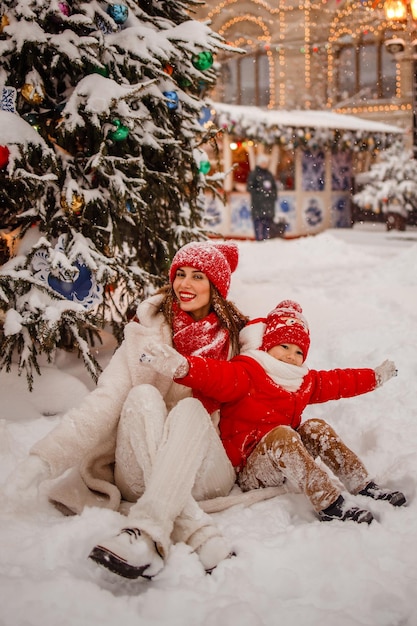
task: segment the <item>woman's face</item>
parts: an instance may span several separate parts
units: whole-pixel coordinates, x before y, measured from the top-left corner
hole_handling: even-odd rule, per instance
[[[173,289],[179,303],[181,309],[191,315],[195,320],[199,320],[205,317],[209,313],[211,306],[211,293],[210,282],[205,273],[190,267],[186,266],[177,269],[173,284]]]

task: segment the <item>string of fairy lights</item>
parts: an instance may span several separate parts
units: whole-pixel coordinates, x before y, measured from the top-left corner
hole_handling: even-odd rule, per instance
[[[267,54],[269,65],[269,88],[270,98],[268,108],[287,108],[287,82],[291,77],[292,68],[288,61],[298,51],[303,58],[305,91],[308,96],[318,67],[327,74],[328,96],[326,106],[334,108],[337,104],[334,93],[337,69],[337,55],[344,36],[356,42],[363,34],[375,36],[375,40],[383,40],[385,32],[393,32],[404,27],[388,23],[379,9],[375,9],[375,3],[370,0],[308,0],[303,3],[279,0],[274,5],[264,0],[225,0],[214,5],[212,1],[207,3],[208,10],[207,17],[215,29],[232,45],[253,52],[260,49]],[[369,102],[352,106],[343,106],[343,111],[353,114],[364,112],[387,112],[410,110],[411,105],[400,101],[402,90],[400,64],[396,63],[396,102]],[[304,102],[305,109],[313,106],[309,97]],[[237,15],[237,3],[244,13]],[[250,26],[246,30],[245,34],[245,23]]]
[[[237,47],[248,46],[251,48],[259,46],[261,42],[268,58],[270,94],[270,100],[268,104],[268,108],[274,108],[275,104],[274,88],[275,66],[275,60],[271,48],[271,34],[269,29],[265,23],[260,19],[250,14],[246,14],[234,18],[225,23],[219,31],[219,34],[225,37],[227,32],[230,27],[235,25],[240,22],[253,22],[260,28],[262,35],[257,37],[256,42],[249,38],[245,38],[241,37],[234,41],[233,45]]]

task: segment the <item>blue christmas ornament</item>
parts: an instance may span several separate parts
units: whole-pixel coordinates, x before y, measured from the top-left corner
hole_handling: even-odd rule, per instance
[[[136,209],[134,205],[128,200],[126,203],[126,210],[130,213],[136,213]]]
[[[66,298],[66,299],[82,303],[90,293],[93,286],[92,275],[89,268],[76,262],[74,266],[79,272],[78,277],[73,280],[66,281],[49,274],[47,281],[50,287],[55,291]]]
[[[179,99],[178,95],[176,91],[166,91],[162,93],[167,99],[167,108],[171,110],[174,110],[178,108]]]
[[[123,24],[127,20],[128,14],[128,6],[121,4],[110,4],[108,7],[107,12],[117,24]]]
[[[52,289],[58,294],[71,301],[80,304],[86,309],[90,309],[101,303],[103,299],[103,285],[97,283],[95,275],[85,264],[81,258],[72,264],[72,271],[61,270],[58,274],[56,269],[51,274],[51,264],[49,251],[45,249],[38,249],[33,257],[32,262],[33,274],[35,278]],[[55,248],[58,252],[64,252],[64,246],[65,236],[61,235]]]
[[[203,106],[200,112],[200,116],[199,121],[200,125],[204,125],[206,123],[211,120],[212,116],[211,109],[209,106]]]

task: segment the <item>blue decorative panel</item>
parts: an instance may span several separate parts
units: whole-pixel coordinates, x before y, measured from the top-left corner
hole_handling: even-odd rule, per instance
[[[230,236],[243,236],[254,237],[254,232],[250,204],[250,195],[243,193],[232,193],[229,197],[229,203],[231,219],[230,222]]]
[[[352,154],[349,152],[338,152],[331,155],[332,185],[332,191],[350,191],[352,184]]]
[[[303,221],[308,230],[315,231],[323,228],[325,219],[325,208],[323,200],[320,196],[309,196],[304,199],[302,214]]]
[[[204,216],[207,228],[212,229],[215,231],[220,231],[223,224],[225,220],[225,215],[226,207],[220,201],[217,197],[213,197],[211,194],[205,196],[205,214]]]
[[[331,224],[332,228],[347,228],[351,227],[351,203],[350,194],[346,192],[347,193],[336,193],[332,194],[332,201]]]
[[[325,153],[321,151],[313,152],[302,152],[302,191],[323,191],[325,187]]]
[[[296,212],[295,195],[285,195],[281,192],[279,195],[277,202],[275,216],[276,221],[283,220],[287,223],[286,234],[294,233],[296,226]]]

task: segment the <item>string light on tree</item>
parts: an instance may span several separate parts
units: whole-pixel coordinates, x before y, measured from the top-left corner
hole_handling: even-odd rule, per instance
[[[24,120],[28,123],[39,133],[40,127],[39,115],[35,113],[27,113],[22,116]]]

